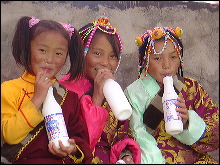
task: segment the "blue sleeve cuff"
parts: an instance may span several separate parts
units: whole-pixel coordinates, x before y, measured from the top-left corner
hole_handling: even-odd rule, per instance
[[[206,125],[202,118],[193,110],[188,110],[189,116],[189,124],[188,129],[183,130],[180,134],[173,135],[173,137],[174,137],[181,142],[187,145],[191,145],[198,141],[203,135],[206,129]]]

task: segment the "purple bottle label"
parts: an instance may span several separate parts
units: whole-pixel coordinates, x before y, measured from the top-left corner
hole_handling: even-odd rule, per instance
[[[164,114],[164,118],[165,122],[166,122],[174,120],[181,120],[181,116],[180,118],[178,111],[174,110],[176,109],[176,107],[178,108],[179,106],[176,106],[174,103],[178,100],[176,99],[171,99],[169,100],[165,100],[163,103]]]
[[[65,123],[62,113],[56,113],[54,114],[48,115],[44,117],[45,124],[46,128],[49,141],[51,141],[55,139],[59,139],[64,137],[68,137],[68,135],[65,126],[66,128]]]

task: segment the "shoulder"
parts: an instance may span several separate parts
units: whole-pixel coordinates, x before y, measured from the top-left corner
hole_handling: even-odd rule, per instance
[[[15,88],[22,85],[21,83],[21,79],[19,78],[15,79],[9,80],[8,81],[4,81],[1,85],[1,91],[8,91],[6,92],[10,91],[14,91]]]
[[[187,77],[184,77],[184,83],[186,86],[190,88],[191,87],[201,87],[201,85],[196,79]]]
[[[62,105],[62,109],[65,111],[65,115],[69,114],[73,114],[78,113],[80,106],[79,98],[78,97],[77,93],[67,90],[66,89],[66,93],[65,93],[63,98],[61,99],[63,99],[61,103]]]
[[[76,99],[80,99],[78,97],[78,94],[75,92],[71,91],[67,89],[67,94],[68,98]]]
[[[21,80],[17,79],[13,79],[13,80],[6,81],[1,84],[1,92],[2,102],[16,101],[21,95],[23,91],[22,92],[22,88],[25,88],[26,87],[26,83],[25,85]]]
[[[57,80],[54,84],[54,88],[56,89],[54,93],[55,96],[58,96],[62,98],[63,99],[65,99],[65,103],[67,99],[70,104],[72,99],[73,102],[73,100],[78,99],[78,95],[77,93],[72,91],[67,88],[62,84],[59,82]]]
[[[61,79],[57,81],[70,91],[77,93],[80,98],[84,93],[85,93],[90,90],[90,89],[92,86],[92,85],[89,81],[89,80],[83,77],[81,77],[78,79],[77,80],[75,79],[71,81],[67,81],[67,77],[69,76],[66,76]]]
[[[65,101],[63,102],[66,103],[70,105],[75,105],[79,103],[79,98],[77,93],[69,90],[67,88],[64,96]]]
[[[126,90],[131,91],[141,92],[142,94],[142,92],[150,90],[151,91],[158,91],[160,88],[157,82],[152,76],[148,75],[147,76],[143,78],[139,78],[136,80],[126,88]]]
[[[1,86],[8,86],[13,84],[17,84],[20,80],[22,78],[16,78],[18,79],[13,79],[6,81],[2,82]]]
[[[192,94],[196,95],[195,94],[207,93],[205,89],[203,87],[198,81],[193,78],[184,77],[184,83],[183,90],[187,93],[191,95]]]
[[[141,81],[143,80],[139,78],[139,79],[136,80],[126,87],[127,90],[135,89],[139,87],[141,87],[139,86],[143,83]]]

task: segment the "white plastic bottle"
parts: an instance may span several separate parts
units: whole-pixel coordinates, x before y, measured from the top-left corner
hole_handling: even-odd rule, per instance
[[[115,116],[118,120],[125,120],[129,118],[131,116],[132,110],[131,106],[126,97],[121,87],[117,82],[112,79],[107,79],[103,87],[103,92],[105,97]]]
[[[58,139],[59,141],[60,139],[65,147],[69,147],[70,145],[68,141],[69,137],[67,132],[65,123],[61,107],[57,102],[54,97],[53,94],[53,86],[49,87],[47,96],[46,97],[44,103],[43,101],[43,106],[42,113],[44,117],[45,125],[47,132],[49,142],[52,146],[52,143],[53,141],[58,149],[60,148]]]
[[[167,133],[172,135],[181,133],[183,130],[183,125],[181,117],[180,117],[175,109],[176,109],[176,105],[174,104],[177,100],[178,95],[177,94],[175,91],[173,84],[173,80],[172,76],[167,76],[163,78],[164,90],[162,100],[164,115],[165,125],[165,129]]]

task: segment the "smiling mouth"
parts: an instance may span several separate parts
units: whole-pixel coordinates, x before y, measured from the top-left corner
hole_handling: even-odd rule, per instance
[[[43,68],[43,71],[46,73],[50,73],[52,69],[47,68]]]

